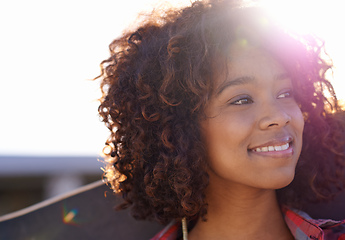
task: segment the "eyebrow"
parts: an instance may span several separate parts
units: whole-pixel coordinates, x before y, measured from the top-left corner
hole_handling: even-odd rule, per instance
[[[220,95],[225,89],[231,86],[240,85],[242,85],[247,84],[255,81],[254,77],[247,76],[243,76],[230,81],[227,81],[222,84],[221,85],[217,90],[216,93],[216,95]]]
[[[229,87],[238,85],[242,85],[254,82],[255,80],[255,78],[250,76],[243,76],[233,80],[224,82],[217,90],[216,93],[216,95],[220,95],[225,89]],[[290,77],[288,73],[282,73],[275,76],[274,79],[279,81],[280,80],[289,79]]]
[[[290,75],[288,73],[284,72],[284,73],[279,74],[275,76],[275,79],[278,80],[290,79]]]

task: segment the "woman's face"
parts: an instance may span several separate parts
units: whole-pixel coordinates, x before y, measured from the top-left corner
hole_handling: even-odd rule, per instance
[[[234,44],[230,47],[230,59],[228,63],[228,74],[219,74],[215,79],[215,85],[214,92],[205,110],[207,118],[201,121],[203,139],[206,144],[209,165],[210,185],[227,186],[244,186],[265,189],[277,189],[286,186],[293,180],[296,166],[302,147],[302,135],[304,124],[303,116],[294,98],[291,80],[288,76],[286,70],[266,52],[258,48],[248,46],[244,47]]]

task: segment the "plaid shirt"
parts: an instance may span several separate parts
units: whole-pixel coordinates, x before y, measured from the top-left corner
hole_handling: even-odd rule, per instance
[[[337,221],[328,219],[313,219],[307,214],[301,211],[293,210],[283,206],[282,210],[286,223],[295,239],[298,240],[345,240],[345,220],[341,221]],[[173,221],[168,225],[154,237],[150,240],[176,240],[181,224]]]

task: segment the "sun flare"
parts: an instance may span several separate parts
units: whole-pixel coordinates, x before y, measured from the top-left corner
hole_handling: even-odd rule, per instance
[[[345,36],[339,33],[339,29],[342,29],[341,25],[344,21],[344,17],[342,11],[342,1],[331,0],[327,1],[323,0],[292,0],[288,1],[274,0],[262,0],[259,1],[278,23],[287,29],[302,34],[313,34],[325,41],[325,47],[327,52],[333,60],[334,67],[333,71],[334,71],[333,77],[330,78],[334,86],[339,99],[344,100],[345,98],[345,84],[343,80],[345,77],[345,73],[344,46]]]

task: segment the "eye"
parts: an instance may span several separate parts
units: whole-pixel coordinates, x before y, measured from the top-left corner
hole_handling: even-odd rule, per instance
[[[291,90],[286,90],[288,91],[284,91],[284,92],[279,94],[277,97],[278,99],[285,98],[292,98],[293,96],[293,91]]]
[[[240,105],[249,104],[255,102],[251,99],[253,98],[247,97],[242,97],[238,99],[229,103],[232,105]]]

